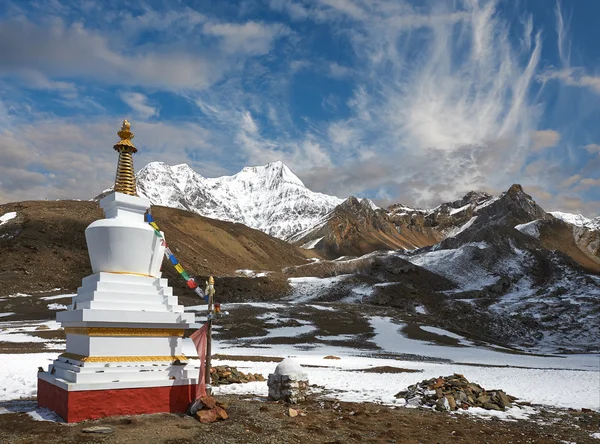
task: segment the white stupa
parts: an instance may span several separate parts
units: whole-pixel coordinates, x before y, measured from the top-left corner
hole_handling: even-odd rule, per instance
[[[64,328],[66,335],[66,352],[60,355],[49,367],[48,372],[38,372],[38,405],[53,410],[67,422],[76,422],[105,416],[165,412],[184,412],[195,398],[198,370],[190,365],[181,350],[184,331],[194,322],[194,314],[184,312],[166,279],[162,279],[160,269],[165,248],[150,226],[144,220],[144,214],[150,207],[150,201],[136,196],[136,190],[132,156],[137,150],[131,141],[130,124],[125,120],[118,134],[122,140],[113,147],[120,153],[114,192],[103,198],[99,203],[105,214],[105,219],[98,220],[89,225],[85,232],[93,274],[84,278],[67,311],[58,313],[57,318]]]

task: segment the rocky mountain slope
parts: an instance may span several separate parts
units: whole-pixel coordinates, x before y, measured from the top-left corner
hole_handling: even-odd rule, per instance
[[[386,210],[374,208],[367,199],[359,200],[354,197],[350,197],[338,206],[318,222],[316,226],[292,236],[289,241],[305,249],[314,249],[324,257],[332,259],[342,256],[360,256],[378,250],[403,249],[412,249],[425,245],[430,245],[436,242],[437,238],[432,231],[417,230],[410,226],[401,227],[397,226]]]
[[[32,201],[0,205],[0,216],[9,215],[0,227],[0,296],[23,292],[30,293],[58,288],[73,292],[81,283],[81,279],[91,273],[84,232],[86,227],[93,221],[103,217],[102,211],[95,202],[75,201]],[[186,211],[162,207],[153,207],[153,215],[166,236],[167,242],[190,275],[205,276],[213,274],[217,276],[229,276],[228,292],[235,295],[239,286],[238,270],[247,270],[280,271],[282,266],[307,263],[305,252],[285,242],[243,225],[206,218]],[[288,288],[285,280],[276,282],[275,277],[267,276],[250,280],[256,285],[271,286],[271,291],[283,292]],[[171,265],[165,262],[163,266],[163,272],[173,286],[181,289],[177,292],[186,296],[185,285]],[[222,278],[219,291],[224,291]],[[253,290],[246,285],[245,291]]]
[[[429,321],[449,330],[487,341],[518,345],[544,351],[574,351],[597,352],[600,341],[600,276],[589,273],[568,254],[568,248],[577,248],[568,229],[563,235],[572,243],[562,242],[556,236],[560,229],[566,230],[569,226],[545,212],[517,184],[500,196],[464,209],[466,222],[438,244],[420,249],[373,253],[354,259],[345,259],[292,267],[285,271],[291,276],[298,276],[297,298],[315,294],[318,300],[336,300],[367,303],[397,307],[420,316],[427,314]],[[528,224],[538,224],[553,235],[536,235],[526,232]],[[314,276],[313,280],[301,279],[302,275]],[[561,248],[551,248],[551,239],[555,244]]]
[[[569,256],[590,272],[600,273],[600,232],[595,221],[566,213],[547,213],[525,194],[520,185],[513,185],[508,191],[496,197],[482,192],[470,192],[461,199],[443,204],[428,210],[410,208],[400,204],[391,205],[388,210],[373,209],[350,197],[318,222],[315,226],[288,239],[304,249],[313,249],[324,257],[331,259],[342,256],[359,256],[373,251],[401,249],[412,250],[433,245],[446,239],[450,241],[473,226],[469,232],[482,227],[497,227],[490,230],[490,235],[495,236],[494,231],[499,227],[518,230],[537,238],[544,249],[557,250]]]
[[[211,218],[240,223],[287,241],[327,258],[352,255],[357,256],[376,250],[405,249],[411,250],[433,245],[466,229],[475,221],[488,220],[477,216],[486,214],[486,210],[503,196],[492,196],[483,192],[470,192],[458,200],[442,204],[432,209],[414,209],[397,203],[385,210],[377,208],[371,201],[352,197],[345,200],[310,191],[283,162],[273,162],[263,166],[247,167],[235,175],[216,178],[206,178],[196,173],[186,164],[171,166],[154,161],[141,169],[137,175],[138,193],[157,205],[188,210]],[[544,248],[563,251],[589,271],[600,272],[600,217],[591,220],[579,215],[557,212],[547,213],[537,206],[533,213],[514,215],[506,223],[522,230],[535,231]]]
[[[235,175],[215,178],[206,178],[195,172],[186,164],[171,166],[158,162],[149,163],[137,173],[137,190],[139,195],[147,198],[155,205],[188,210],[210,218],[239,223],[262,231],[277,238],[284,239],[311,226],[341,203],[343,199],[314,192],[305,187],[301,180],[282,162],[278,161],[263,166],[247,167]]]

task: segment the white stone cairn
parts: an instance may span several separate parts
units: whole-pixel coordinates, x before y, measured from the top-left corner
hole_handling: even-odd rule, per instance
[[[268,375],[269,398],[273,400],[281,400],[291,404],[295,404],[305,400],[308,393],[308,389],[309,385],[308,376],[303,370],[299,363],[295,359],[287,358],[280,362],[277,366],[274,373]]]

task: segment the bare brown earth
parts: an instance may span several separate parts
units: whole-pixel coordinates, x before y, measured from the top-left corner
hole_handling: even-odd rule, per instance
[[[151,443],[163,444],[208,443],[232,444],[237,443],[323,443],[336,444],[365,442],[372,443],[562,443],[566,442],[589,443],[598,442],[589,435],[597,431],[600,413],[542,411],[535,421],[521,421],[510,422],[475,419],[466,416],[423,410],[400,408],[395,409],[368,403],[359,404],[317,399],[310,400],[295,407],[307,416],[288,417],[289,406],[263,399],[226,396],[218,399],[227,404],[228,420],[211,424],[202,424],[191,417],[165,414],[110,418],[71,425],[34,421],[25,413],[0,414],[0,442],[8,444],[39,443],[55,444],[70,443],[117,443],[128,444]],[[82,431],[93,426],[102,426],[111,428],[110,434],[90,434]]]
[[[103,217],[103,213],[96,202],[80,201],[28,201],[0,205],[0,215],[15,211],[18,216],[0,227],[0,296],[21,292],[30,293],[50,290],[56,288],[74,292],[81,283],[81,278],[91,273],[84,232],[86,227],[92,222]],[[280,271],[282,267],[307,263],[304,251],[285,242],[243,225],[206,218],[186,211],[162,207],[152,207],[153,214],[159,226],[166,234],[167,242],[190,275],[203,276],[236,276],[236,270],[244,269]],[[186,286],[171,266],[163,266],[163,272],[173,286],[181,288]],[[270,275],[262,281],[273,282],[271,286],[278,291],[287,288],[286,281]],[[235,296],[238,287],[235,281],[226,290]],[[253,284],[259,288],[261,283],[259,278]]]
[[[589,236],[581,236],[585,238],[580,241],[580,245],[576,242],[573,233],[573,226],[555,218],[554,220],[544,221],[539,228],[540,234],[540,241],[543,247],[550,250],[558,250],[568,255],[586,270],[593,273],[600,273],[600,251],[591,252],[582,247],[586,244],[583,241],[587,238],[595,238],[596,243],[598,243],[598,233],[590,230],[580,229],[586,231]]]

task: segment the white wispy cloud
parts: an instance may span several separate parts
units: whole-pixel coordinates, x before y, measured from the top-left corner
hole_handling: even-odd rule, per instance
[[[373,188],[380,186],[393,187],[421,205],[429,205],[470,190],[491,187],[503,188],[518,179],[528,157],[539,113],[528,94],[540,60],[541,38],[539,33],[534,33],[531,44],[522,49],[511,41],[507,24],[497,12],[495,2],[468,2],[457,12],[437,2],[432,10],[415,9],[405,2],[346,2],[340,1],[321,2],[321,8],[334,20],[343,18],[355,20],[355,26],[348,34],[359,60],[355,93],[349,104],[353,115],[345,120],[331,122],[326,133],[332,149],[341,152],[335,159],[335,169],[326,175],[315,173],[308,176],[306,182],[324,189],[334,189],[340,194],[360,193],[370,181]],[[378,180],[365,180],[365,174],[351,174],[364,167],[362,152],[377,152],[369,161],[369,174]],[[532,28],[526,25],[522,31],[524,40],[530,39]]]
[[[143,119],[146,119],[158,115],[159,113],[157,108],[148,104],[148,98],[143,94],[136,92],[122,92],[120,95],[121,99],[128,105],[129,105],[136,114]]]

